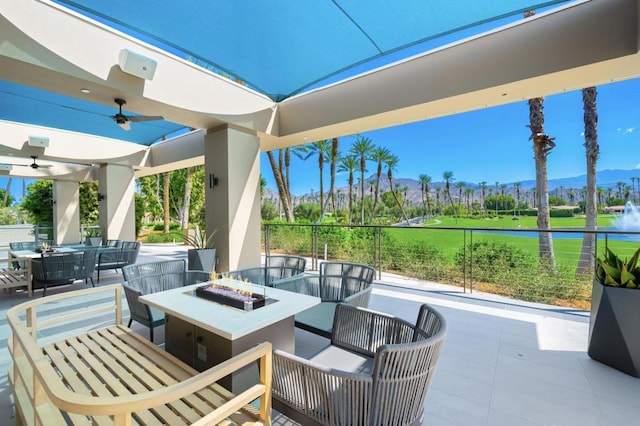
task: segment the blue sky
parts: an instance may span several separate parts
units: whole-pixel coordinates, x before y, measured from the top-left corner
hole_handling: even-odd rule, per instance
[[[453,171],[455,180],[476,183],[481,181],[507,183],[535,179],[532,142],[528,140],[528,104],[524,101],[516,103],[364,133],[375,145],[386,147],[400,158],[394,177],[418,179],[419,174],[429,174],[435,182],[441,181],[443,171]],[[640,104],[637,99],[640,94],[640,79],[636,79],[599,86],[597,102],[599,120],[598,131],[600,150],[597,170],[640,168]],[[553,179],[586,174],[583,128],[583,108],[581,91],[576,91],[545,97],[545,132],[555,138],[556,146],[548,157],[548,178]],[[304,162],[293,156],[291,174],[292,194],[299,195],[320,189],[316,156]],[[267,186],[275,190],[276,186],[266,154],[261,154],[261,172],[267,181]],[[356,136],[340,137],[341,152],[346,153]],[[345,186],[348,176],[337,175],[337,186]],[[325,174],[325,188],[329,188],[328,165]],[[375,164],[369,163],[368,174],[375,173]]]

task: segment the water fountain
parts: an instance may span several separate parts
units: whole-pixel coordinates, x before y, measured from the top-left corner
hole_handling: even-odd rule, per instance
[[[614,222],[614,225],[616,229],[624,231],[640,231],[640,209],[638,206],[634,206],[631,201],[626,201],[625,208],[623,214],[617,217]]]

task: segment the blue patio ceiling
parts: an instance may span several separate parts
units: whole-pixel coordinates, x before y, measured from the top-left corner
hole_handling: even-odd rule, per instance
[[[117,139],[144,145],[150,145],[162,136],[171,134],[184,128],[184,125],[162,121],[135,122],[131,126],[131,130],[125,132],[110,118],[118,111],[118,107],[115,103],[110,107],[76,98],[58,94],[5,81],[0,80],[0,116],[3,120],[53,128]],[[123,113],[127,115],[138,115],[128,113],[125,106]]]
[[[360,0],[306,1],[292,0],[252,1],[200,0],[158,2],[154,0],[86,0],[80,1],[54,0],[62,4],[179,55],[226,73],[276,101],[286,99],[333,75],[393,52],[475,25],[568,1],[564,0],[537,1],[533,0]]]

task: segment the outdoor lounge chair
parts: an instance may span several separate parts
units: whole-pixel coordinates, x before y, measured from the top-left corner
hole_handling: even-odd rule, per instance
[[[331,344],[308,360],[280,350],[274,350],[273,367],[273,408],[303,425],[376,425],[399,426],[421,424],[427,394],[447,332],[445,320],[438,312],[426,304],[422,305],[415,325],[396,317],[347,304],[339,304],[336,309]]]
[[[369,303],[375,271],[373,267],[361,264],[344,262],[321,262],[319,274],[302,274],[286,279],[275,281],[271,284],[276,288],[296,292],[321,298],[321,303],[300,313],[295,316],[295,325],[300,328],[327,337],[331,336],[335,310],[338,303],[346,303],[366,308]]]
[[[97,264],[94,266],[97,271],[97,281],[100,282],[100,271],[112,269],[121,269],[125,266],[133,264],[136,262],[140,248],[140,242],[134,241],[123,241],[117,246],[103,248],[99,249],[97,257]]]
[[[300,256],[286,255],[268,255],[265,259],[265,265],[263,266],[246,268],[227,272],[221,275],[241,281],[247,281],[255,284],[271,286],[273,282],[294,276],[304,273],[306,265],[306,259]]]
[[[138,297],[143,295],[171,289],[210,280],[210,273],[203,271],[186,271],[186,260],[168,260],[130,265],[122,268],[125,281],[123,285],[130,313],[129,328],[134,320],[150,328],[150,340],[153,341],[153,331],[154,327],[164,324],[164,313],[138,301]]]

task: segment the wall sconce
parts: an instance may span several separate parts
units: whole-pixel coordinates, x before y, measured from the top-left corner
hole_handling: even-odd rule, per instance
[[[218,178],[213,175],[215,174],[209,174],[209,188],[213,188],[218,185]]]
[[[105,199],[105,195],[104,195],[100,193],[99,194],[98,192],[97,197],[98,202],[100,202],[104,200]]]

